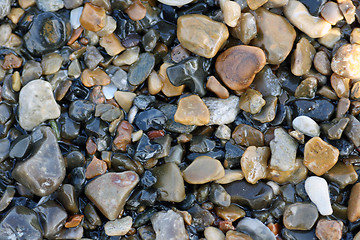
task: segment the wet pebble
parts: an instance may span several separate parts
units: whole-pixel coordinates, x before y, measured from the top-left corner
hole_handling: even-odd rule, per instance
[[[354,222],[358,220],[360,217],[360,183],[356,183],[358,184],[353,185],[351,189],[350,199],[348,201],[347,217],[350,222]]]
[[[210,226],[210,227],[205,228],[204,235],[207,240],[225,240],[225,236],[223,232],[220,229],[213,227]]]
[[[333,104],[329,101],[324,99],[306,100],[300,99],[302,100],[296,100],[294,101],[295,111],[298,115],[302,115],[307,116],[311,118],[316,121],[324,121],[329,120],[334,112],[335,108]]]
[[[209,182],[214,181],[223,177],[225,173],[222,165],[220,161],[212,158],[210,157],[203,156],[195,159],[183,172],[183,176],[185,181],[191,184],[203,184]]]
[[[234,121],[236,117],[240,111],[239,104],[239,97],[233,95],[226,99],[213,98],[211,97],[202,99],[209,110],[210,116],[209,123],[208,121],[207,125],[221,125],[228,124]]]
[[[329,188],[327,183],[325,179],[316,176],[312,176],[308,178],[307,178],[305,182],[305,189],[311,201],[316,205],[318,210],[320,214],[324,216],[331,215],[333,212],[331,205],[329,193]]]
[[[249,146],[244,153],[241,158],[241,168],[247,181],[252,184],[255,184],[258,180],[263,179],[267,177],[267,163],[271,153],[270,152],[270,148],[268,147],[261,147]]]
[[[314,205],[307,203],[303,203],[299,202],[290,205],[285,208],[283,219],[284,225],[287,229],[294,230],[309,230],[312,228],[316,221],[318,217],[318,213],[316,208]]]
[[[299,131],[308,136],[313,137],[318,137],[320,134],[320,128],[318,124],[313,120],[309,117],[305,116],[298,116],[292,121],[293,128]]]
[[[160,130],[158,129],[163,129],[165,123],[167,119],[163,112],[159,110],[155,109],[150,109],[137,114],[135,121],[136,126],[141,130],[146,131],[150,130],[151,129],[155,129]]]
[[[180,123],[186,125],[195,125],[199,126],[208,124],[210,120],[210,113],[208,108],[200,97],[196,95],[190,95],[192,96],[185,97],[181,99],[180,100],[175,114],[174,117],[175,122]]]
[[[269,228],[260,221],[258,219],[246,217],[239,221],[239,222],[236,227],[236,230],[239,231],[244,232],[250,236],[253,240],[261,240],[265,239],[270,240],[274,240],[276,239],[275,235],[271,232]]]
[[[104,229],[107,236],[121,236],[126,235],[129,231],[132,225],[132,219],[130,216],[126,216],[126,217],[118,219],[112,220],[114,221],[109,221],[104,225]]]
[[[151,222],[153,227],[156,234],[156,239],[161,240],[175,239],[184,240],[188,239],[188,236],[185,227],[183,217],[178,213],[173,211],[173,210],[166,211],[168,212],[162,211],[157,213],[151,218]]]
[[[331,239],[336,240],[340,240],[342,237],[343,226],[344,226],[343,222],[339,221],[333,220],[320,219],[317,224],[316,229],[316,235],[320,240]]]
[[[95,110],[95,105],[89,101],[85,100],[76,100],[70,104],[69,111],[69,115],[73,120],[81,122],[82,121],[86,121],[90,119],[92,117],[91,116]]]
[[[232,134],[232,137],[236,143],[237,144],[248,147],[251,146],[255,146],[260,147],[264,146],[264,134],[260,131],[255,128],[251,127],[250,125],[244,124],[239,124],[234,130]]]
[[[149,53],[142,53],[144,54],[140,54],[139,59],[132,65],[131,66],[128,73],[128,79],[129,83],[135,86],[139,85],[145,81],[146,79],[150,74],[154,67],[155,63],[155,59],[153,54]]]

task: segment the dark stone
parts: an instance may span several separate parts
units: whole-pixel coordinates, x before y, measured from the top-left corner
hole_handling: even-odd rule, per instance
[[[274,194],[272,188],[268,185],[262,182],[259,182],[255,184],[251,184],[243,180],[241,181],[236,181],[229,184],[224,185],[225,190],[230,194],[232,202],[250,207],[252,209],[257,210],[268,207],[272,201]]]
[[[85,162],[85,156],[79,151],[72,151],[68,153],[65,158],[66,166],[67,168],[72,169],[77,167],[81,167],[84,166]]]
[[[153,208],[148,208],[148,209],[141,213],[137,215],[134,221],[133,226],[133,227],[137,228],[144,225],[148,223],[153,215],[157,212],[157,210]]]
[[[150,106],[151,104],[151,103],[155,102],[156,99],[155,96],[149,95],[139,95],[137,96],[136,96],[133,102],[133,106],[134,105],[139,108],[139,109],[144,110]]]
[[[193,137],[191,141],[189,150],[192,152],[199,153],[206,153],[211,151],[215,148],[216,144],[215,141],[208,139],[206,136],[200,135],[198,136]]]
[[[226,191],[223,186],[215,183],[214,182],[211,186],[209,196],[209,200],[213,203],[219,206],[224,207],[229,207],[231,203],[231,198],[229,194]]]
[[[90,89],[84,86],[80,80],[79,78],[78,80],[76,80],[72,81],[72,84],[70,88],[65,96],[65,99],[71,102],[72,102],[79,99],[85,99],[88,97]]]
[[[152,158],[158,153],[161,152],[161,146],[160,144],[152,143],[146,134],[143,134],[137,146],[136,151],[134,157],[135,159],[140,161],[143,162]]]
[[[202,208],[197,204],[194,205],[194,206],[189,209],[188,208],[188,213],[190,213],[193,219],[193,224],[194,224],[197,231],[204,231],[205,227],[209,226],[213,224],[215,220],[214,216],[207,210]]]
[[[39,56],[59,49],[67,43],[70,34],[71,28],[69,23],[65,21],[61,16],[55,13],[51,12],[44,12],[36,15],[31,27],[27,34],[25,34],[24,38],[25,42],[25,46],[31,54],[35,56]]]
[[[190,57],[178,63],[167,68],[166,72],[169,79],[171,83],[175,86],[180,86],[185,84],[187,86],[191,89],[192,93],[197,94],[200,96],[204,96],[206,92],[205,88],[204,83],[206,79],[209,66],[208,62],[204,58],[198,57]]]
[[[72,102],[69,107],[69,115],[73,120],[81,122],[82,121],[86,121],[90,119],[95,109],[95,105],[91,102],[86,100],[77,100],[73,102]]]
[[[165,21],[160,21],[152,27],[159,32],[159,37],[162,42],[166,45],[168,46],[172,44],[176,37],[176,25],[170,23]]]
[[[6,138],[2,139],[0,139],[0,162],[4,161],[9,155],[10,149],[10,141]]]
[[[155,203],[157,196],[157,191],[153,189],[138,189],[134,191],[127,202],[127,206],[131,207],[135,211],[137,207],[142,206],[153,206]]]
[[[150,29],[142,38],[142,43],[143,47],[146,52],[151,52],[155,47],[160,36],[159,32],[158,31],[154,29]]]
[[[322,7],[327,1],[325,0],[298,0],[301,2],[307,7],[311,15],[318,16],[320,12]]]
[[[293,185],[292,184],[288,184],[280,187],[281,197],[282,195],[283,200],[289,203],[294,203],[295,201],[295,189]]]
[[[279,79],[281,83],[283,89],[284,89],[288,92],[293,95],[295,93],[296,89],[302,80],[301,77],[298,77],[292,74],[289,69],[284,68],[286,69],[279,69],[278,73],[277,71],[277,76]]]
[[[187,194],[185,199],[177,205],[177,208],[181,210],[187,210],[194,204],[196,200],[196,196],[192,193],[188,193],[190,194]]]
[[[176,24],[177,15],[175,7],[174,7],[164,4],[161,5],[163,19],[169,22]]]
[[[215,150],[210,152],[204,153],[191,153],[186,156],[186,157],[189,161],[193,161],[196,158],[200,156],[206,156],[220,160],[223,160],[225,156],[225,155],[224,151],[220,150]]]
[[[63,184],[57,192],[57,197],[58,201],[62,204],[67,211],[73,214],[78,212],[79,210],[78,208],[77,197],[76,195],[74,186],[70,184]]]
[[[272,205],[270,209],[269,210],[270,213],[274,218],[279,219],[283,216],[283,213],[285,209],[286,205],[285,201],[280,200],[276,200]]]
[[[90,136],[94,136],[98,138],[102,138],[107,136],[108,134],[108,127],[107,123],[98,118],[94,118],[92,119],[86,123],[85,130],[89,137]]]
[[[167,119],[165,115],[162,111],[155,109],[151,109],[142,112],[138,114],[135,120],[135,123],[138,128],[144,131],[146,131],[150,129],[154,129],[158,130],[163,129]]]
[[[114,153],[111,159],[112,168],[117,171],[124,171],[128,170],[133,171],[138,171],[138,166],[134,161],[124,154],[120,153]]]
[[[128,80],[130,84],[136,86],[142,84],[150,74],[154,67],[155,63],[155,58],[153,54],[149,53],[144,53],[140,54],[139,59],[132,65],[131,66],[128,73]]]
[[[0,124],[4,124],[9,120],[10,120],[11,117],[13,113],[12,108],[8,105],[4,103],[3,103],[1,104],[0,105]]]
[[[136,33],[132,33],[128,34],[121,42],[122,44],[125,48],[129,48],[137,46],[140,42],[141,40],[141,36]]]
[[[68,113],[64,113],[59,119],[60,126],[60,134],[62,138],[70,140],[75,138],[79,135],[80,129],[80,124],[69,117]]]
[[[228,163],[230,169],[231,168],[236,167],[240,165],[240,160],[244,152],[244,150],[237,145],[231,143],[231,141],[228,141],[225,145],[225,159]]]
[[[301,231],[291,230],[284,228],[283,229],[281,233],[281,237],[282,236],[284,240],[315,240],[317,239],[315,235],[315,230],[307,231]]]
[[[297,116],[304,115],[309,117],[316,121],[326,121],[330,119],[334,112],[335,108],[333,104],[329,101],[324,99],[306,100],[300,99],[302,100],[296,100],[293,102],[295,111],[294,118]]]
[[[85,168],[81,167],[73,168],[70,174],[71,176],[71,185],[73,185],[75,189],[75,192],[79,194],[80,193],[83,191],[85,184],[86,180],[85,173]]]
[[[152,172],[147,170],[146,170],[142,176],[140,182],[142,186],[146,187],[150,187],[154,185],[157,181],[156,175],[155,177]]]
[[[130,0],[111,0],[111,6],[113,10],[117,9],[124,10],[128,8],[132,3],[132,1]]]
[[[159,107],[159,110],[163,112],[167,118],[167,120],[165,124],[165,129],[168,131],[179,133],[189,133],[193,131],[196,127],[195,125],[184,125],[180,123],[175,122],[174,120],[174,116],[177,109],[177,105],[171,104],[166,104]]]
[[[342,156],[346,156],[350,155],[353,151],[354,149],[354,145],[350,142],[343,138],[342,139],[336,140],[328,140],[327,142],[338,149],[339,151],[339,155]]]
[[[194,4],[188,7],[185,7],[178,11],[178,16],[186,15],[191,14],[204,14],[208,11],[208,7],[206,3],[196,3],[198,4]]]
[[[42,230],[40,226],[36,212],[26,207],[22,206],[16,206],[10,210],[4,217],[0,223],[0,233],[1,239],[26,239],[39,240],[43,239],[42,236]]]
[[[29,154],[31,142],[31,137],[28,135],[21,135],[23,136],[19,136],[12,144],[12,146],[9,155],[12,158],[23,158]]]

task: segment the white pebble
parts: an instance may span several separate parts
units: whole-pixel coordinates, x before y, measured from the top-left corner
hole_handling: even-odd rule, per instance
[[[318,137],[320,134],[320,128],[318,124],[312,119],[310,117],[304,116],[299,116],[295,118],[292,123],[293,124],[293,128],[306,135],[312,137]]]
[[[314,176],[310,176],[312,177],[307,178],[305,182],[305,189],[310,199],[316,206],[321,215],[325,216],[330,215],[333,213],[330,200],[328,184],[327,184],[326,180],[320,177]]]
[[[104,95],[106,99],[111,99],[113,98],[116,91],[117,91],[117,87],[112,83],[108,84],[110,85],[103,86],[102,90]]]
[[[70,18],[70,22],[73,29],[76,29],[81,26],[80,21],[80,17],[82,13],[83,9],[83,7],[78,7],[80,8],[76,8],[72,10],[71,9]]]
[[[277,183],[272,181],[268,181],[266,184],[270,186],[272,189],[274,193],[274,195],[276,195],[280,194],[280,187]]]
[[[132,124],[135,118],[138,111],[138,108],[136,106],[132,106],[129,111],[128,116],[128,120],[130,124]]]
[[[126,216],[126,217],[120,219],[116,219],[112,221],[108,221],[104,226],[104,228],[106,235],[111,236],[121,236],[126,235],[129,230],[131,229],[132,223],[132,219],[130,216]]]

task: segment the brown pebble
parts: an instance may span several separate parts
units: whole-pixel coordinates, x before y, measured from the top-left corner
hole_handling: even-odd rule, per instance
[[[175,122],[177,122],[186,125],[195,125],[200,126],[208,124],[210,120],[210,114],[209,110],[205,104],[199,96],[195,95],[190,95],[192,96],[185,97],[181,99],[180,100],[175,114],[174,117]]]
[[[231,230],[230,230],[226,232],[226,240],[253,240],[250,236],[243,233]]]
[[[67,44],[68,45],[72,45],[81,35],[84,29],[82,28],[84,27],[79,26],[81,27],[76,28],[78,29],[73,30],[72,34]]]
[[[100,86],[95,86],[90,93],[89,98],[90,101],[96,104],[100,104],[105,102],[105,97],[102,91],[102,87]]]
[[[229,97],[229,93],[227,89],[223,86],[221,84],[214,76],[210,76],[208,79],[206,86],[208,90],[212,91],[214,93],[220,98],[225,99]]]
[[[336,183],[341,189],[345,188],[348,184],[353,184],[358,180],[358,176],[353,166],[354,165],[347,165],[342,162],[338,162],[334,167],[327,172],[324,176],[326,179],[333,183]]]
[[[106,50],[107,54],[111,56],[115,56],[125,50],[125,49],[122,45],[118,37],[113,33],[106,36],[101,37],[99,44],[101,46]]]
[[[276,237],[281,231],[281,225],[277,223],[273,224],[275,223],[269,223],[267,226]]]
[[[344,117],[348,110],[349,110],[350,104],[351,103],[349,99],[347,98],[341,98],[338,102],[336,112],[336,118],[339,118]]]
[[[192,134],[181,134],[177,137],[177,141],[179,144],[183,144],[191,141],[192,137]]]
[[[4,61],[1,66],[3,69],[7,70],[21,67],[21,66],[23,62],[22,58],[17,56],[12,53],[10,53],[6,55],[5,54]]]
[[[317,224],[316,229],[316,235],[319,239],[320,240],[340,240],[342,236],[343,225],[344,225],[342,221],[330,220],[324,219],[320,219]]]
[[[333,73],[330,78],[331,84],[332,87],[339,98],[343,98],[341,97],[347,98],[349,97],[350,87],[350,79],[348,78],[343,77],[335,73]]]
[[[348,219],[350,222],[354,222],[358,220],[360,217],[360,183],[354,184],[351,190],[350,198],[348,202],[348,209],[347,211]]]
[[[80,22],[81,24],[86,30],[96,32],[100,30],[105,26],[106,22],[106,12],[104,8],[96,6],[90,3],[85,3],[82,13],[80,17]]]
[[[19,21],[24,14],[26,12],[21,8],[12,8],[10,12],[7,16],[14,24],[18,24]]]
[[[336,52],[333,58],[332,57],[331,67],[334,72],[342,76],[347,78],[354,79],[360,78],[360,45],[354,44],[344,44],[346,45],[341,46]]]
[[[230,221],[233,222],[241,218],[245,217],[246,214],[244,210],[239,207],[235,205],[231,205],[228,207],[215,207],[215,211],[216,215],[220,217],[224,220]]]
[[[129,122],[125,121],[121,121],[119,125],[118,125],[116,137],[114,138],[113,145],[113,150],[119,150],[125,152],[126,150],[127,145],[131,143],[131,135],[133,131],[133,127]]]
[[[20,91],[21,87],[21,82],[20,73],[17,71],[15,71],[12,76],[12,89],[16,92]]]
[[[134,21],[138,21],[142,19],[146,16],[146,9],[140,0],[135,0],[125,11],[128,15],[130,19]]]
[[[172,49],[171,54],[171,59],[176,63],[178,63],[183,60],[189,57],[191,53],[191,52],[186,49],[180,44],[179,44]]]
[[[72,81],[70,80],[66,80],[62,82],[61,82],[57,88],[55,90],[55,98],[57,101],[61,101],[63,99],[70,88],[72,84]]]
[[[316,51],[312,44],[304,37],[303,36],[297,44],[296,43],[296,48],[291,57],[291,71],[294,75],[299,76],[301,76],[308,73],[310,70]]]
[[[185,87],[185,85],[178,86],[174,86],[170,81],[167,75],[166,70],[168,67],[172,65],[172,64],[164,62],[160,67],[158,74],[159,77],[162,82],[163,85],[161,90],[164,94],[164,95],[168,97],[179,96],[181,95]]]
[[[90,179],[103,174],[107,171],[107,166],[106,162],[103,161],[99,159],[94,156],[92,160],[88,166],[87,166],[85,174],[86,179]]]
[[[89,42],[89,40],[83,37],[83,38],[80,39],[80,41],[83,45],[87,45]]]
[[[246,149],[241,158],[240,165],[246,180],[248,182],[252,184],[256,184],[258,180],[267,178],[267,167],[268,161],[270,157],[271,152],[269,147],[259,147],[251,146]]]
[[[165,134],[164,130],[152,130],[147,133],[147,134],[150,140],[161,137],[165,136]]]
[[[328,76],[331,74],[331,64],[328,56],[324,51],[320,51],[315,54],[313,62],[314,62],[314,66],[317,71],[322,74]]]
[[[110,78],[104,71],[99,68],[97,68],[93,70],[87,69],[84,70],[81,75],[81,80],[83,84],[87,87],[91,87],[95,85],[100,85],[104,86],[110,84]]]
[[[260,147],[264,146],[264,136],[262,132],[248,125],[244,124],[239,124],[234,130],[232,134],[232,137],[236,143],[240,145],[249,147],[250,146],[255,146]]]
[[[225,221],[220,221],[219,224],[219,229],[224,232],[226,232],[230,230],[235,230],[235,228],[232,223],[231,221],[223,220]]]
[[[355,116],[356,115],[360,114],[360,102],[358,101],[352,101],[351,104],[351,114]]]
[[[218,56],[216,60],[215,68],[221,79],[225,84],[228,87],[233,90],[241,90],[249,87],[253,80],[256,74],[265,66],[266,62],[266,58],[264,52],[260,48],[251,46],[243,45],[235,46],[228,49]]]
[[[84,217],[84,215],[76,214],[77,215],[73,215],[69,217],[65,224],[65,228],[72,228],[76,227],[80,224]]]
[[[86,142],[86,149],[87,153],[91,155],[95,154],[95,153],[97,150],[97,146],[93,139],[90,137],[89,137]]]
[[[36,0],[18,0],[18,2],[21,8],[25,9],[32,6],[36,4]]]

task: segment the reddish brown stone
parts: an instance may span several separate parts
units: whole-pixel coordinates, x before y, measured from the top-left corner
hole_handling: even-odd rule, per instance
[[[316,229],[316,235],[319,239],[320,240],[340,240],[342,236],[343,222],[334,220],[320,219],[317,224]]]
[[[140,0],[136,0],[124,11],[128,14],[129,18],[135,21],[138,21],[144,18],[146,14],[146,9],[143,4],[142,4]]]
[[[65,228],[72,228],[76,227],[80,224],[84,217],[84,215],[77,214],[75,215],[70,216],[65,224]]]
[[[160,137],[164,136],[165,134],[164,130],[151,130],[153,131],[149,131],[147,134],[150,140]]]
[[[100,104],[105,102],[105,100],[106,100],[104,95],[102,91],[102,87],[100,86],[95,86],[92,90],[89,96],[89,100],[96,104]]]
[[[214,93],[220,98],[225,99],[229,97],[229,93],[227,89],[223,86],[221,84],[214,76],[210,76],[208,79],[206,86],[208,90],[212,91]]]
[[[22,58],[17,56],[12,53],[9,53],[11,54],[7,54],[4,58],[4,61],[1,67],[6,70],[13,69],[13,68],[17,68],[21,67],[21,66],[23,62]]]
[[[104,71],[99,68],[97,68],[93,70],[87,69],[85,69],[81,75],[81,80],[83,84],[87,87],[91,87],[95,85],[106,85],[110,84],[110,78]]]
[[[106,22],[106,12],[104,8],[93,5],[90,3],[85,3],[80,19],[80,22],[83,27],[87,30],[91,31],[96,32],[100,30],[105,26]]]
[[[171,59],[176,63],[178,63],[183,60],[189,57],[191,53],[191,52],[186,49],[180,44],[179,44],[172,49],[171,54]]]
[[[91,155],[95,154],[96,150],[97,150],[97,146],[93,139],[90,137],[89,137],[86,142],[86,147],[87,153]]]
[[[232,223],[233,222],[229,221],[225,220],[226,221],[220,221],[219,224],[219,229],[224,232],[226,232],[230,230],[235,230],[235,228]]]
[[[232,137],[236,143],[237,144],[244,146],[255,146],[259,147],[264,146],[264,136],[262,132],[248,125],[244,124],[239,124],[234,130],[233,134],[232,132]]]
[[[113,142],[113,150],[119,150],[125,152],[126,150],[127,145],[131,143],[131,134],[133,131],[133,126],[127,121],[121,121],[117,129],[117,134]]]
[[[100,160],[94,156],[92,160],[89,165],[88,165],[86,169],[85,176],[88,179],[90,179],[103,174],[105,173],[107,169],[107,165],[105,161]]]
[[[83,31],[84,30],[83,27],[79,26],[81,27],[76,28],[78,29],[73,30],[72,34],[67,44],[67,45],[71,45],[79,38]]]
[[[83,37],[83,38],[80,39],[80,43],[84,44],[82,45],[87,45],[89,42],[89,40]]]
[[[281,228],[280,224],[277,223],[273,224],[275,223],[270,223],[266,226],[274,233],[275,236],[279,234],[281,232]]]

